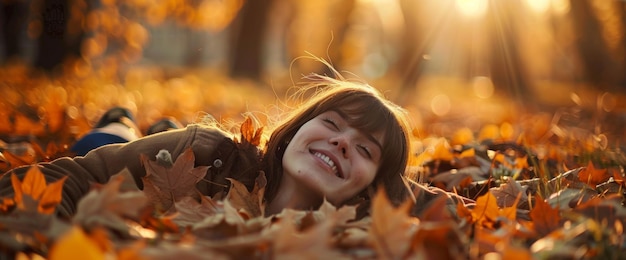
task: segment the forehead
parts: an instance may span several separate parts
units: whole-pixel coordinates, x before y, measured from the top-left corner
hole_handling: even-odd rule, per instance
[[[335,114],[345,120],[349,126],[357,129],[369,140],[378,144],[381,148],[384,144],[385,130],[384,124],[382,124],[377,127],[373,127],[375,124],[364,122],[371,122],[366,114],[347,114],[344,110],[340,109],[332,109],[321,114],[330,113]]]

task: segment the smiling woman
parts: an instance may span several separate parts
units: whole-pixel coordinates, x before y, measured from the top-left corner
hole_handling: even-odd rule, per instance
[[[126,168],[131,173],[138,188],[143,189],[143,179],[146,175],[142,156],[153,159],[166,149],[173,159],[191,149],[194,155],[196,167],[206,166],[206,173],[196,186],[199,192],[207,196],[219,196],[226,193],[230,187],[228,179],[237,180],[252,189],[259,174],[264,173],[267,179],[265,197],[266,215],[278,213],[286,208],[307,210],[319,207],[325,199],[338,206],[366,201],[378,189],[384,189],[392,201],[398,203],[405,200],[409,193],[403,181],[403,176],[408,159],[409,143],[407,116],[402,108],[386,100],[378,91],[367,84],[347,81],[337,73],[339,79],[316,75],[309,77],[311,81],[306,90],[315,90],[315,94],[289,113],[276,127],[263,147],[257,147],[258,142],[251,142],[246,138],[239,139],[215,125],[196,124],[143,137],[127,143],[106,145],[91,151],[84,156],[59,158],[53,162],[37,164],[49,182],[67,177],[63,190],[63,200],[57,209],[60,215],[70,216],[75,213],[78,202],[89,190],[93,183],[106,183],[114,175]],[[10,174],[5,174],[0,181],[0,195],[6,196],[12,193]],[[27,173],[28,166],[9,171],[21,178]]]

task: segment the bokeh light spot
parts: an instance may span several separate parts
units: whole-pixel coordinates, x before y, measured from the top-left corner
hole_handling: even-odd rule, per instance
[[[438,116],[442,116],[447,114],[450,110],[451,108],[451,104],[450,100],[448,96],[443,94],[442,94],[435,96],[431,101],[431,108],[432,112]]]
[[[485,99],[489,98],[493,95],[494,91],[494,87],[492,82],[490,78],[482,76],[479,76],[474,78],[472,86],[473,86],[473,90],[476,96],[480,98]]]

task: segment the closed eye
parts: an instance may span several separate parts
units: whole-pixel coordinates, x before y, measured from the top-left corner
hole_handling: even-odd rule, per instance
[[[368,158],[372,159],[372,155],[368,147],[362,145],[358,145],[358,149],[360,149]]]
[[[334,130],[339,130],[339,128],[337,124],[333,119],[329,118],[324,118],[323,121],[327,124],[331,126]]]

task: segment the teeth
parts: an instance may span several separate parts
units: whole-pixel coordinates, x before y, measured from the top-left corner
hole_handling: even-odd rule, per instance
[[[327,156],[318,152],[315,152],[315,156],[319,157],[321,159],[329,165],[329,166],[337,177],[340,177],[335,164],[330,158],[330,157]]]

